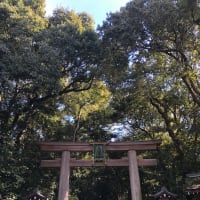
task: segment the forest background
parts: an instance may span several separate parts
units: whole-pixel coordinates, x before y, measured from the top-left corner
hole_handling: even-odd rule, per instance
[[[39,168],[40,160],[44,158],[55,158],[61,155],[53,153],[49,156],[40,152],[37,145],[38,141],[73,141],[78,142],[107,141],[132,141],[161,139],[162,143],[157,153],[144,152],[143,157],[149,155],[160,160],[157,167],[140,169],[140,174],[143,199],[148,199],[150,195],[156,193],[164,185],[181,200],[185,199],[184,190],[187,185],[186,174],[200,171],[200,49],[200,8],[197,0],[132,0],[118,12],[109,14],[102,25],[95,30],[93,19],[86,13],[80,13],[62,8],[55,9],[51,17],[45,17],[45,0],[0,0],[0,151],[0,192],[5,199],[22,199],[35,190],[39,190],[50,199],[57,199],[59,170],[43,169]],[[124,168],[75,168],[71,170],[70,189],[70,200],[125,199],[130,199],[130,191],[128,169]],[[111,154],[110,157],[116,158],[123,155]],[[80,157],[84,155],[75,155]]]

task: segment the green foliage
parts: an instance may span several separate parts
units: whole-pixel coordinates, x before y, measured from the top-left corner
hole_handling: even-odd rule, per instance
[[[84,25],[82,25],[82,18],[74,12],[69,12],[67,15],[69,19],[61,24],[56,25],[51,23],[52,18],[47,20],[44,16],[44,1],[0,1],[1,24],[0,39],[0,116],[1,169],[0,172],[1,181],[0,190],[5,198],[22,199],[37,188],[41,189],[49,195],[55,196],[57,183],[58,173],[40,173],[38,151],[30,147],[36,147],[36,141],[48,138],[56,138],[53,134],[58,133],[58,127],[63,124],[64,119],[59,107],[63,102],[63,95],[75,91],[80,91],[90,89],[94,75],[94,65],[97,58],[93,53],[91,60],[88,55],[99,49],[95,46],[97,43],[97,34],[91,29],[89,16],[88,22],[84,21]],[[75,34],[73,38],[71,30]],[[85,21],[87,17],[85,14]]]
[[[109,70],[115,72],[116,78],[110,73],[106,74],[105,79],[113,92],[112,105],[115,110],[114,116],[119,122],[130,125],[129,134],[126,138],[127,140],[150,139],[156,139],[161,138],[163,141],[163,145],[159,154],[162,160],[161,164],[166,174],[162,175],[159,181],[155,181],[156,184],[165,184],[178,193],[181,199],[183,199],[182,189],[184,186],[185,175],[191,171],[198,171],[199,153],[196,144],[199,143],[199,134],[194,134],[198,129],[196,118],[199,114],[199,60],[196,56],[200,54],[195,50],[199,49],[199,27],[198,22],[199,9],[195,3],[188,7],[185,1],[160,1],[151,0],[147,1],[131,1],[122,9],[117,13],[110,14],[99,30],[103,43],[103,48],[108,52],[113,52],[108,57],[103,64],[109,66]],[[119,49],[124,53],[121,53],[123,59],[118,61],[118,67],[114,61],[119,54],[114,49]],[[124,69],[122,74],[121,69]]]
[[[93,200],[98,199],[117,199],[121,198],[126,199],[130,199],[130,193],[129,191],[130,189],[128,177],[128,169],[109,167],[109,168],[89,169],[86,173],[86,171],[82,169],[76,170],[76,173],[73,173],[71,180],[71,185],[72,193],[74,193],[77,195],[78,199],[83,200],[89,199]]]
[[[29,0],[2,0],[0,4],[0,170],[0,191],[5,198],[22,199],[37,188],[51,199],[57,199],[59,171],[47,170],[39,168],[40,159],[53,159],[61,156],[55,152],[48,155],[39,152],[36,143],[41,140],[60,141],[109,141],[113,138],[118,141],[131,141],[155,139],[162,139],[162,144],[158,152],[151,152],[141,153],[143,157],[158,157],[159,163],[156,168],[142,168],[140,171],[143,199],[148,199],[149,195],[154,194],[164,185],[171,191],[177,194],[179,199],[184,199],[183,190],[185,186],[185,174],[199,171],[200,159],[200,137],[199,132],[200,128],[199,115],[200,111],[199,52],[199,8],[196,1],[180,0],[181,1],[135,0],[131,1],[118,12],[109,14],[102,26],[98,28],[98,34],[94,30],[93,19],[86,13],[80,13],[62,8],[56,9],[51,17],[44,18],[44,0],[33,1]],[[72,169],[71,176],[70,190],[71,199],[130,199],[128,170],[124,168]],[[122,135],[108,130],[115,123],[124,127]],[[87,159],[88,155],[77,154],[76,156]],[[109,156],[115,158],[123,155],[110,154]]]

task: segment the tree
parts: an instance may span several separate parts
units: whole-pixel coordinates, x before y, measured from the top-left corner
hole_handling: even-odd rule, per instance
[[[73,137],[73,141],[77,141],[78,140],[77,136],[79,132],[82,132],[84,127],[81,126],[81,122],[86,121],[87,123],[88,119],[88,115],[99,112],[103,111],[108,107],[108,103],[110,99],[110,93],[103,82],[96,80],[94,80],[90,90],[86,91],[82,91],[78,93],[73,93],[69,94],[65,100],[66,112],[68,116],[72,118],[74,126]]]
[[[36,142],[44,138],[51,131],[57,132],[54,127],[62,122],[59,109],[63,95],[75,91],[80,91],[90,89],[92,82],[97,58],[94,52],[98,52],[97,34],[89,27],[89,16],[88,19],[88,24],[82,24],[81,18],[74,12],[65,13],[68,18],[68,22],[63,18],[64,23],[53,24],[52,19],[46,19],[43,14],[44,8],[44,1],[0,1],[0,13],[2,17],[0,21],[1,26],[0,41],[0,123],[0,147],[1,153],[0,174],[1,180],[0,189],[5,197],[9,197],[13,199],[22,199],[27,191],[38,185],[39,188],[48,183],[49,192],[53,193],[55,186],[55,181],[43,181],[43,176],[38,169],[39,161],[38,149],[29,150],[30,147],[36,146]],[[35,179],[31,181],[29,173],[35,174]],[[36,158],[31,162],[29,158]],[[52,177],[52,173],[50,173],[48,178]],[[88,57],[92,54],[91,59]],[[26,182],[26,187],[23,186]]]
[[[37,115],[38,110],[47,109],[48,105],[56,107],[55,99],[64,94],[74,91],[86,90],[90,88],[94,74],[94,70],[96,62],[94,51],[98,52],[97,43],[97,38],[93,30],[83,30],[78,24],[82,22],[77,15],[78,22],[74,21],[64,22],[55,26],[50,22],[59,15],[59,11],[55,17],[50,19],[49,28],[44,26],[39,28],[40,20],[38,24],[34,24],[35,16],[29,23],[23,23],[25,17],[23,12],[18,13],[21,20],[15,19],[15,15],[11,13],[16,12],[21,5],[10,8],[8,4],[2,3],[2,9],[6,12],[5,16],[8,22],[1,28],[4,29],[2,36],[3,40],[2,47],[2,52],[3,56],[1,62],[1,111],[2,125],[5,134],[12,134],[18,144],[21,138],[33,116]],[[72,12],[72,19],[70,12],[69,17],[71,21],[76,14]],[[29,9],[29,6],[23,6],[24,10]],[[12,24],[11,28],[7,27],[7,24]],[[11,8],[17,10],[12,12]],[[42,20],[46,23],[46,18]],[[15,27],[12,23],[16,23]],[[34,22],[31,27],[31,22]],[[89,58],[92,53],[93,55]]]
[[[106,65],[110,71],[114,71],[115,76],[108,73],[105,81],[110,82],[110,88],[114,95],[113,107],[116,111],[117,115],[122,123],[128,123],[132,129],[132,134],[133,140],[140,138],[147,139],[163,138],[163,153],[167,147],[173,152],[167,157],[162,157],[160,164],[164,170],[173,171],[175,177],[181,177],[178,182],[171,177],[167,175],[163,178],[168,179],[169,185],[177,185],[181,186],[184,182],[185,174],[198,168],[199,156],[197,145],[199,142],[199,134],[195,134],[199,128],[199,124],[196,120],[199,114],[199,51],[199,26],[198,22],[199,16],[199,8],[196,3],[188,7],[188,1],[159,1],[151,0],[143,1],[138,0],[129,2],[120,12],[110,14],[99,29],[99,33],[102,38],[102,44],[105,51],[104,58],[102,65]],[[166,160],[171,160],[169,157],[173,157],[173,162],[170,163]],[[181,189],[177,187],[177,193]]]

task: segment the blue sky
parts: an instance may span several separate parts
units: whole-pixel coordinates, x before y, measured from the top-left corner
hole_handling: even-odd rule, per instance
[[[53,10],[54,9],[58,7],[63,7],[71,10],[72,9],[76,11],[77,12],[81,12],[85,11],[86,12],[91,16],[92,16],[95,21],[95,25],[102,24],[102,21],[106,19],[106,13],[118,11],[120,8],[121,7],[127,5],[125,4],[131,0],[46,0],[46,14],[47,16],[51,15],[51,14]]]

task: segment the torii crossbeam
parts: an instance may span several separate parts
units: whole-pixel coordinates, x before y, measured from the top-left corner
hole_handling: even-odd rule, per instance
[[[60,168],[59,194],[58,200],[68,200],[69,191],[69,187],[70,167],[89,167],[96,166],[94,167],[103,166],[129,166],[130,181],[132,200],[142,200],[140,181],[139,175],[138,166],[152,166],[157,165],[157,159],[149,159],[137,158],[137,151],[143,151],[156,150],[162,141],[158,140],[152,140],[150,141],[127,142],[95,143],[88,143],[66,142],[43,142],[39,143],[41,151],[54,152],[62,152],[62,158],[54,160],[41,160],[41,167],[51,167]],[[104,159],[97,162],[94,160],[77,160],[73,158],[70,158],[70,152],[94,152],[94,144],[103,145],[103,150],[107,152],[111,151],[114,152],[128,152],[128,156],[120,159]]]

